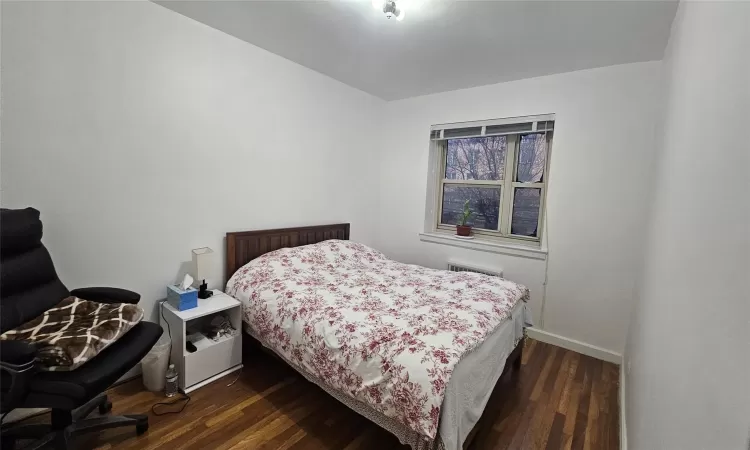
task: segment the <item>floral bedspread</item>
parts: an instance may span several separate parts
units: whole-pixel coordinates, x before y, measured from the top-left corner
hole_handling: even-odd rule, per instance
[[[323,380],[331,387],[365,403],[430,439],[436,436],[445,389],[455,365],[507,318],[518,301],[528,301],[528,289],[511,281],[469,272],[450,272],[399,263],[364,245],[348,241],[329,240],[317,244],[274,251],[255,259],[236,272],[228,282],[227,293],[243,302],[243,319],[261,341],[296,366]]]

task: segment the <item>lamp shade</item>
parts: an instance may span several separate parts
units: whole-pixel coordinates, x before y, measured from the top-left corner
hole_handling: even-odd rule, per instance
[[[199,282],[205,279],[210,279],[212,276],[212,271],[213,249],[206,247],[195,249],[192,250],[192,260],[194,268],[194,278]]]

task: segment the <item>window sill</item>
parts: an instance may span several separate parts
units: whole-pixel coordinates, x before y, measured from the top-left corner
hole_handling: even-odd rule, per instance
[[[529,246],[501,243],[479,238],[471,240],[465,240],[459,239],[449,234],[432,232],[430,233],[419,233],[420,241],[447,245],[474,250],[521,257],[540,260],[546,260],[547,256],[547,250]]]

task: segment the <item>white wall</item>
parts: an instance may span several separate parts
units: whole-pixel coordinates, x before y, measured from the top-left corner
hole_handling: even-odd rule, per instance
[[[232,231],[351,221],[353,238],[371,244],[377,231],[372,206],[376,201],[374,161],[377,156],[374,140],[382,101],[150,2],[2,2],[2,202],[4,207],[34,206],[42,212],[46,240],[61,278],[70,288],[91,285],[123,286],[141,292],[146,315],[156,319],[154,302],[165,296],[165,287],[185,268],[180,264],[191,259],[190,249],[208,245],[219,252],[214,265],[218,274],[213,285],[218,287],[223,273],[224,233]]]
[[[379,152],[381,160],[381,211],[379,248],[395,259],[443,269],[448,257],[504,269],[506,278],[526,284],[531,289],[534,317],[539,324],[545,265],[542,261],[479,252],[419,241],[418,233],[423,230],[429,143],[429,126],[435,124],[548,113],[555,113],[557,121],[551,158],[550,183],[547,200],[549,263],[545,326],[547,331],[617,352],[622,352],[627,324],[648,196],[647,183],[652,162],[655,109],[659,95],[660,62],[649,62],[582,71],[443,93],[388,103],[386,107],[386,143]]]
[[[643,240],[642,231],[650,190],[654,125],[660,94],[661,62],[639,63],[530,79],[387,103],[149,2],[2,2],[2,204],[7,207],[35,206],[42,211],[46,237],[62,279],[71,287],[95,284],[121,285],[143,293],[143,306],[154,316],[152,305],[186,266],[192,247],[209,246],[219,251],[215,266],[219,274],[223,268],[223,235],[228,231],[342,221],[352,221],[352,238],[375,246],[396,259],[442,268],[449,258],[503,268],[507,277],[531,287],[534,316],[539,325],[545,269],[543,261],[478,252],[418,241],[423,225],[430,124],[555,112],[557,120],[547,204],[549,261],[545,330],[621,353]]]
[[[750,148],[747,137],[750,97],[750,3],[681,2],[664,61],[666,94],[663,134],[659,141],[659,154],[649,228],[649,237],[629,332],[625,361],[626,373],[627,441],[629,450],[698,450],[744,450],[750,447],[750,261]]]

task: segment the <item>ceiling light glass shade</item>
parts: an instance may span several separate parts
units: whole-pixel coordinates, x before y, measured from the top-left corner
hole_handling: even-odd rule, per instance
[[[373,8],[377,10],[382,11],[384,6],[385,0],[372,0],[372,4]]]
[[[405,13],[403,8],[401,9],[399,9],[397,13],[396,18],[398,21],[402,21],[404,19],[404,15]]]

